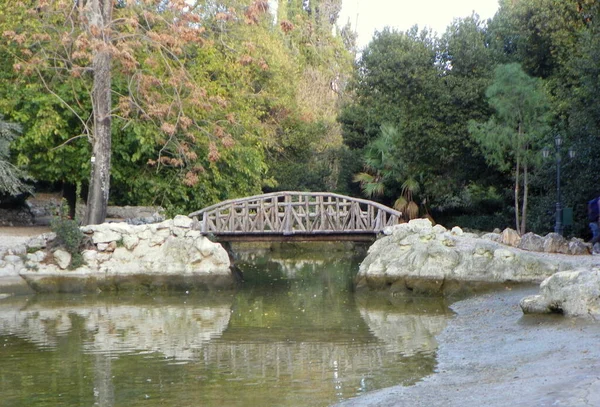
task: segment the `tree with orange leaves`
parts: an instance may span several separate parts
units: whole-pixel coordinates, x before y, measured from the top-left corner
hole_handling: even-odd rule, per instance
[[[137,127],[133,123],[143,123],[147,133],[140,135],[139,143],[144,144],[144,137],[153,137],[149,142],[159,146],[156,156],[148,159],[148,166],[159,169],[164,166],[178,168],[183,172],[182,182],[190,186],[196,184],[204,166],[197,161],[212,163],[219,160],[223,151],[236,145],[230,130],[237,125],[235,116],[227,110],[228,100],[217,92],[209,93],[198,76],[191,73],[189,68],[194,59],[206,44],[205,26],[202,22],[202,9],[184,0],[42,0],[34,2],[20,1],[5,7],[3,15],[11,15],[11,21],[4,21],[2,37],[4,47],[14,59],[13,69],[22,77],[44,89],[76,120],[77,134],[52,149],[68,145],[84,137],[91,144],[89,189],[84,224],[96,224],[105,221],[111,181],[112,138],[129,126]],[[250,16],[263,12],[259,3]],[[156,130],[147,131],[152,125]],[[201,150],[205,157],[198,157]]]

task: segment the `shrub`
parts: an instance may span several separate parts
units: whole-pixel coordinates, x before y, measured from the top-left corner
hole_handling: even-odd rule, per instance
[[[62,205],[59,208],[58,215],[51,221],[50,226],[51,230],[56,233],[58,242],[61,245],[73,256],[78,255],[83,241],[84,235],[76,221],[68,217],[66,213],[68,209],[67,205]]]

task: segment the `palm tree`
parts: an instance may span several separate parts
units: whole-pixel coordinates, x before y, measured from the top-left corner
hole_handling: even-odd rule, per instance
[[[401,184],[401,193],[394,203],[394,208],[402,213],[405,221],[419,217],[421,211],[415,199],[421,189],[421,185],[414,174],[410,174],[401,161],[396,158],[395,150],[399,148],[399,133],[396,127],[389,125],[382,125],[380,135],[368,145],[365,151],[365,171],[357,174],[353,178],[355,182],[359,182],[363,193],[370,198],[383,196],[386,191],[386,185]]]

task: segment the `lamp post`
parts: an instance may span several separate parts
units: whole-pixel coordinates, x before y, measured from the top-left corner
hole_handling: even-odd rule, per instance
[[[562,222],[562,216],[561,193],[560,188],[561,166],[562,159],[561,154],[561,148],[563,140],[562,140],[561,136],[557,134],[554,139],[556,162],[556,200],[555,223],[554,232],[562,236],[562,231],[563,227]],[[542,150],[544,158],[548,158],[550,154],[550,148],[546,147]],[[575,157],[575,151],[571,148],[568,149],[568,155],[571,159]]]

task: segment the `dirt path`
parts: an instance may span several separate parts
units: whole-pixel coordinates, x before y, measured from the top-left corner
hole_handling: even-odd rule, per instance
[[[31,237],[46,233],[51,230],[47,227],[41,227],[38,226],[34,227],[0,227],[0,252],[4,249],[26,243]]]
[[[399,386],[381,390],[340,404],[345,407],[354,406],[460,407],[551,406],[600,406],[600,321],[569,319],[559,316],[524,316],[518,306],[519,299],[537,292],[538,288],[529,288],[483,295],[457,303],[452,306],[457,315],[439,337],[438,366],[435,373],[410,388]]]

